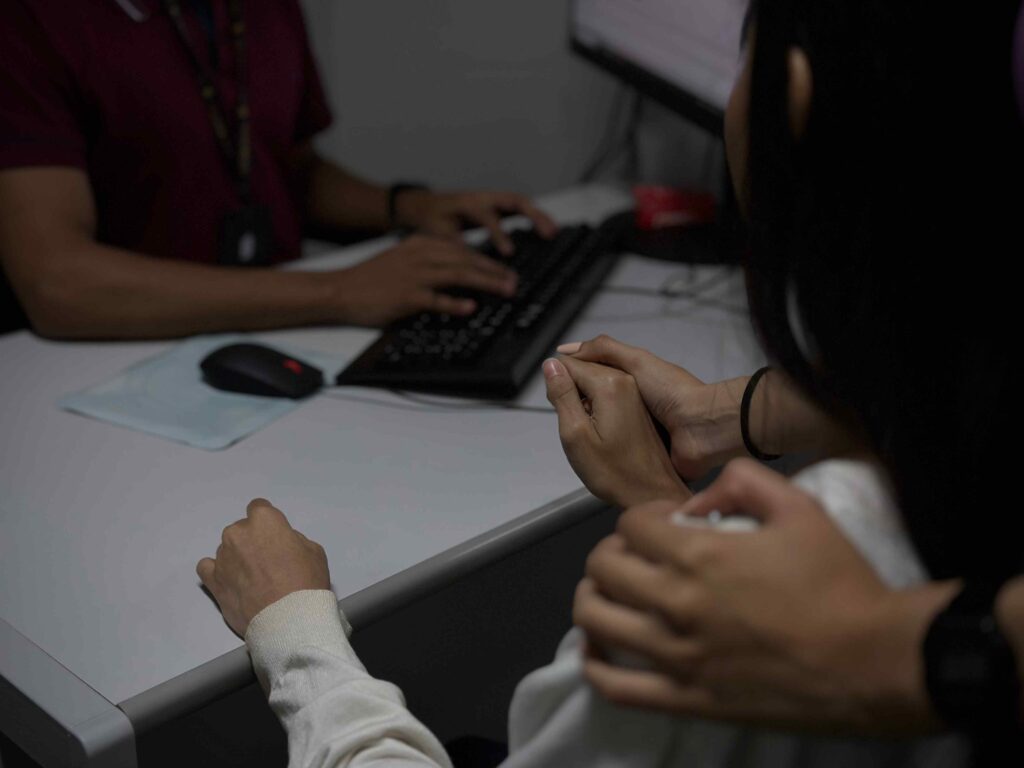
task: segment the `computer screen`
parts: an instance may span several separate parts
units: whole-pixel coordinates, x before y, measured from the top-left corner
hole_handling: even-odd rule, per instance
[[[740,34],[748,0],[574,0],[571,12],[571,29],[573,49],[635,85],[639,89],[709,130],[720,132],[722,117],[732,84],[740,66]]]

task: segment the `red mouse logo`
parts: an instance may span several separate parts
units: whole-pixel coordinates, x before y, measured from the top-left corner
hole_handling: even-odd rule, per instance
[[[297,375],[301,374],[303,371],[303,366],[298,362],[294,360],[290,359],[283,360],[283,366],[293,373]]]

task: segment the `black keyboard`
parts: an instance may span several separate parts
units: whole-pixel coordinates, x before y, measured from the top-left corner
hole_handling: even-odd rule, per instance
[[[617,260],[619,241],[632,220],[631,213],[613,217],[596,229],[585,225],[562,228],[553,240],[545,240],[529,229],[511,232],[516,253],[505,260],[489,245],[481,249],[486,254],[505,261],[519,274],[517,294],[511,298],[453,290],[452,295],[472,297],[479,304],[476,313],[466,317],[421,312],[390,325],[379,339],[337,377],[336,383],[486,398],[507,398],[515,396],[560,339],[562,333],[591,297]]]

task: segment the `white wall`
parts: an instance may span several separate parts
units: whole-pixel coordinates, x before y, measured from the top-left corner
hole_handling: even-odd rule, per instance
[[[439,187],[503,187],[535,194],[574,184],[604,137],[620,83],[568,52],[568,0],[304,0],[309,27],[337,123],[320,138],[319,149],[352,170],[383,182],[399,179],[422,180]],[[704,157],[709,145],[705,135],[652,105],[643,111],[641,179],[688,184],[699,183],[709,172]]]

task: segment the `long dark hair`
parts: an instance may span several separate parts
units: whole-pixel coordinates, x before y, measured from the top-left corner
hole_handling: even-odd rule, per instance
[[[988,0],[952,9],[931,0],[755,0],[748,167],[752,241],[747,284],[754,322],[770,355],[816,400],[865,435],[891,473],[910,536],[934,576],[1006,576],[1020,571],[1024,541],[1019,535],[1022,509],[1013,488],[1012,462],[1004,451],[1007,439],[1024,440],[1012,422],[1011,363],[1020,348],[1011,319],[1015,290],[1004,270],[1024,253],[1020,122],[1011,97],[1011,36],[1017,3]],[[802,138],[793,138],[787,109],[788,51],[795,45],[807,53],[813,75],[812,107]]]

